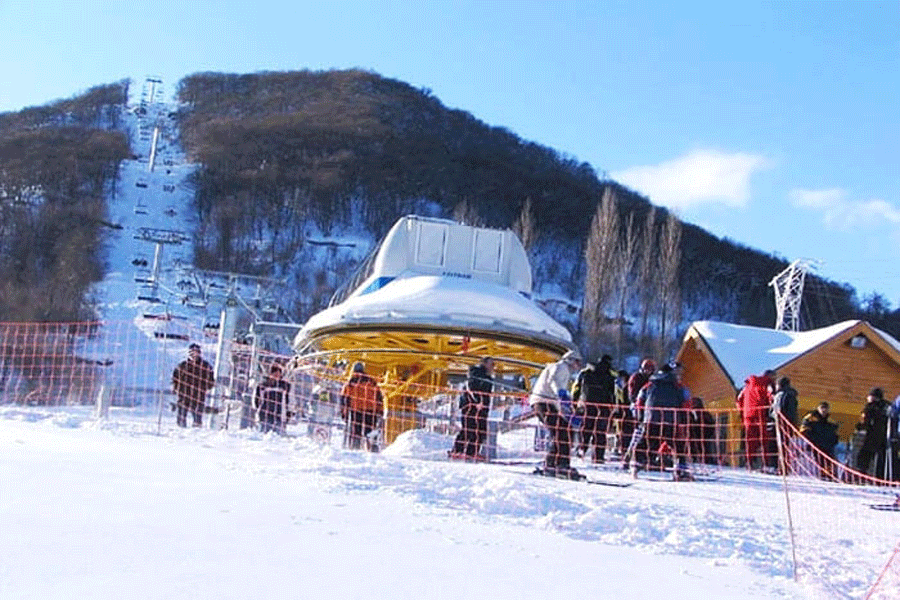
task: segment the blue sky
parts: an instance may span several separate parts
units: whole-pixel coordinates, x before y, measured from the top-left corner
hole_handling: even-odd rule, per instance
[[[431,90],[444,104],[588,163],[712,233],[785,258],[821,261],[816,273],[857,288],[861,296],[878,290],[897,308],[900,301],[900,2],[624,2],[434,1],[280,2],[176,1],[90,2],[0,0],[0,112],[72,96],[94,85],[158,74],[172,90],[181,76],[202,71],[244,72],[361,67]]]

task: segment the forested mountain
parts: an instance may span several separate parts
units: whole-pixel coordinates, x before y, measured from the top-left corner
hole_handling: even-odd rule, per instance
[[[536,296],[554,316],[567,323],[587,347],[614,336],[624,351],[648,347],[648,336],[666,337],[660,351],[677,339],[689,321],[706,317],[764,326],[773,325],[776,314],[769,280],[787,266],[783,259],[715,237],[692,225],[681,223],[649,200],[611,180],[601,179],[590,165],[482,122],[465,111],[447,108],[428,91],[363,70],[234,74],[198,73],[179,82],[177,117],[183,149],[197,165],[192,184],[200,226],[195,239],[195,262],[202,268],[288,277],[297,294],[294,317],[301,321],[323,306],[332,290],[354,270],[361,251],[343,252],[335,244],[327,270],[311,267],[312,250],[350,236],[373,244],[401,215],[412,213],[446,217],[496,227],[514,227],[529,249],[535,273]],[[51,272],[59,253],[22,251],[23,217],[43,220],[45,207],[85,210],[110,190],[116,162],[129,153],[110,107],[122,105],[125,83],[93,89],[81,98],[0,116],[0,190],[4,217],[0,251],[0,272],[7,287],[12,274],[18,299]],[[814,327],[862,315],[897,335],[900,317],[876,301],[877,312],[864,316],[852,288],[809,275],[804,300],[803,327]],[[61,312],[49,307],[21,312],[22,302],[4,289],[0,319],[75,317],[84,306]],[[103,230],[98,208],[79,220],[92,226],[80,235],[97,235]],[[66,247],[58,232],[43,232],[40,247]],[[96,279],[95,263],[78,268],[80,278]],[[60,165],[54,175],[38,166],[50,163]],[[96,148],[74,138],[76,130]]]
[[[127,95],[127,83],[122,82],[91,89],[80,97],[18,112],[0,114],[0,320],[60,321],[93,318],[93,310],[88,293],[90,285],[103,277],[102,247],[103,229],[114,225],[106,221],[106,199],[114,192],[119,163],[130,154],[127,137],[117,130],[120,111]]]

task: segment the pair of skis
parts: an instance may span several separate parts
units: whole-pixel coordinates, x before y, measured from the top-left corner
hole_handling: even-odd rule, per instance
[[[893,503],[877,504],[868,504],[869,508],[876,510],[895,512],[900,512],[900,494],[898,494],[895,501]]]
[[[621,488],[629,487],[634,484],[631,482],[621,482],[600,480],[589,478],[585,475],[577,472],[576,470],[571,468],[565,469],[547,469],[539,465],[530,475],[559,479],[565,480],[582,482],[587,484]]]

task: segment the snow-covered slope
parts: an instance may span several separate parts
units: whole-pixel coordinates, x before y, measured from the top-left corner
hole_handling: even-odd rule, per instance
[[[780,517],[765,508],[781,501],[776,490],[741,488],[753,502],[732,503],[733,486],[690,484],[675,498],[664,483],[646,481],[625,490],[531,477],[492,466],[415,460],[409,450],[431,445],[444,447],[448,440],[406,436],[382,456],[318,446],[308,438],[282,438],[250,432],[170,431],[164,436],[147,435],[144,428],[111,423],[98,428],[69,408],[54,415],[0,410],[0,480],[15,481],[0,500],[0,597],[56,599],[238,599],[249,598],[468,599],[516,600],[578,597],[687,600],[706,598],[731,600],[804,598],[802,590],[791,582],[787,541]]]

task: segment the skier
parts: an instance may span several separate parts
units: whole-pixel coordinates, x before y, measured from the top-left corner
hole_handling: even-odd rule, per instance
[[[646,358],[641,361],[639,370],[632,374],[628,380],[627,387],[628,402],[629,406],[626,410],[622,422],[623,446],[625,450],[622,461],[623,470],[628,468],[630,459],[634,458],[640,463],[646,463],[646,442],[634,445],[632,443],[636,429],[642,417],[638,403],[638,396],[641,390],[649,381],[650,376],[656,371],[656,362],[652,359]]]
[[[579,373],[572,391],[573,402],[578,406],[582,406],[584,411],[581,439],[577,452],[579,456],[584,456],[592,443],[594,447],[593,462],[598,463],[605,463],[606,436],[609,420],[615,400],[615,389],[616,375],[611,366],[612,357],[604,354],[596,364],[588,363]]]
[[[660,453],[660,468],[664,466],[664,454],[667,450],[673,454],[673,478],[678,481],[692,479],[686,463],[686,447],[683,433],[686,423],[686,408],[690,406],[690,393],[679,381],[680,363],[673,362],[666,365],[651,376],[649,381],[639,394],[643,397],[643,421],[633,440],[633,444],[640,443],[640,436],[646,435],[650,451]],[[632,472],[635,477],[640,467],[638,462],[632,462]]]
[[[529,397],[529,403],[540,421],[548,430],[550,438],[543,468],[538,471],[544,475],[577,479],[581,477],[570,465],[570,437],[569,422],[564,413],[571,413],[571,398],[568,391],[568,385],[573,372],[580,369],[582,362],[580,354],[574,350],[569,350],[556,362],[547,364],[538,377]]]
[[[469,369],[466,388],[459,400],[461,413],[461,429],[456,438],[450,457],[456,459],[476,460],[478,456],[487,433],[489,412],[491,399],[490,395],[493,389],[493,378],[494,360],[490,357],[485,357],[476,365],[472,365]]]

